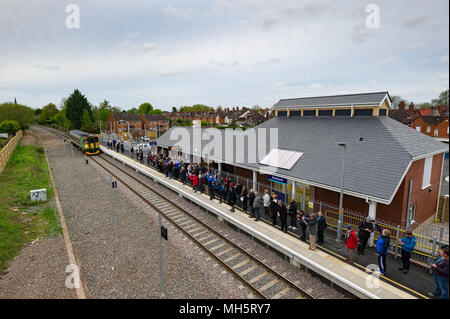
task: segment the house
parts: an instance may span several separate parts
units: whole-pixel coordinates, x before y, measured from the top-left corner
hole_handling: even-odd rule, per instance
[[[122,112],[114,113],[109,116],[107,122],[109,132],[113,132],[117,135],[124,139],[134,139],[144,135],[142,120],[140,116],[136,114],[124,111]]]
[[[437,139],[443,142],[449,142],[449,116],[421,115],[423,116],[418,116],[411,122],[411,127],[417,131],[425,134],[429,136]]]
[[[141,117],[144,128],[144,134],[149,137],[152,138],[156,138],[160,136],[166,131],[169,129],[169,117],[163,114],[142,114]]]
[[[389,111],[392,103],[388,92],[369,93],[311,97],[280,100],[273,108],[274,117],[257,126],[256,142],[247,137],[239,142],[221,129],[215,132],[222,144],[222,152],[208,154],[208,158],[218,170],[240,176],[253,182],[253,188],[261,192],[266,188],[278,194],[279,198],[287,202],[294,197],[299,203],[299,207],[303,209],[307,206],[316,208],[338,206],[342,184],[342,169],[345,177],[343,187],[343,210],[356,212],[389,222],[396,225],[408,226],[415,222],[422,223],[433,217],[436,212],[439,196],[444,154],[447,150],[447,146],[389,117]],[[185,156],[201,156],[201,149],[193,149],[194,128],[186,128],[185,135],[192,139],[180,147]],[[172,139],[169,131],[158,139],[158,146],[166,150],[180,142]],[[268,134],[277,131],[276,146],[268,139],[259,143],[260,128]],[[211,142],[202,138],[200,143],[202,150]],[[256,149],[256,160],[252,160],[250,149]],[[248,129],[243,134],[251,134],[252,129]],[[232,145],[232,150],[226,149],[226,145]],[[345,170],[342,164],[345,153]]]

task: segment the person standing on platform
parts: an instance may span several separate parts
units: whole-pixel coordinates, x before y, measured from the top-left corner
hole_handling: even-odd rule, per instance
[[[294,198],[293,198],[289,206],[289,214],[291,218],[291,225],[288,227],[294,230],[298,229],[297,228],[297,207],[297,203],[296,203]]]
[[[262,201],[260,196],[258,192],[255,192],[255,197],[253,202],[253,206],[255,218],[255,220],[257,223],[260,219],[260,211],[261,201]]]
[[[121,144],[120,149],[121,147],[121,152],[123,155],[124,151],[124,145],[123,141],[119,144]]]
[[[302,222],[306,225],[307,225],[307,230],[309,237],[309,249],[314,251],[316,248],[317,227],[317,221],[316,217],[314,213],[313,213],[308,217],[303,216],[302,218]]]
[[[266,216],[270,216],[269,208],[271,200],[270,198],[269,191],[266,189],[265,188],[263,198],[264,212]]]
[[[386,276],[387,274],[387,266],[386,261],[389,247],[390,243],[390,231],[387,229],[381,229],[378,224],[379,223],[375,222],[375,226],[380,235],[377,240],[376,245],[376,249],[378,257],[378,262],[380,270],[381,275]]]
[[[434,292],[428,295],[433,296],[440,297],[440,299],[448,299],[449,272],[449,261],[448,257],[449,253],[449,249],[447,245],[446,247],[441,247],[440,253],[440,257],[435,263],[431,265],[431,269],[434,274],[434,278],[436,287]]]
[[[193,174],[191,174],[191,176],[189,178],[192,182],[194,192],[197,192],[198,184],[198,179],[197,175]]]
[[[303,217],[305,216],[305,212],[303,210],[299,210],[298,213],[297,218],[300,223],[301,233],[300,240],[305,241],[306,241],[306,230],[307,226],[306,224],[302,222]]]
[[[364,251],[371,234],[374,230],[373,221],[373,219],[369,216],[362,220],[359,226],[358,239],[359,237],[358,251],[358,255],[364,255]]]
[[[213,200],[214,198],[214,190],[213,185],[214,179],[210,172],[208,172],[206,176],[208,183],[208,190],[210,198],[210,200]]]
[[[287,233],[287,216],[288,214],[286,205],[280,200],[278,202],[278,211],[280,216],[281,224],[281,230],[286,233]]]
[[[250,213],[249,218],[251,218],[255,217],[254,208],[254,202],[256,195],[252,188],[250,191],[249,198],[249,203]]]
[[[238,180],[235,186],[236,202],[238,206],[241,206],[241,201],[242,203],[241,199],[242,187],[243,187],[241,183]]]
[[[273,194],[272,197],[273,198],[270,204],[270,211],[272,219],[272,225],[275,226],[276,226],[277,222],[278,208],[277,199],[277,195]]]
[[[133,146],[132,146],[130,151],[131,153],[131,158],[133,158],[134,150]]]
[[[353,263],[352,258],[354,254],[354,252],[357,247],[358,243],[358,239],[356,235],[351,226],[352,225],[347,225],[347,230],[345,236],[345,244],[347,248],[348,252],[348,257],[346,260],[347,263],[351,264]]]
[[[401,239],[399,243],[401,246],[401,254],[402,258],[403,268],[399,268],[399,270],[403,271],[404,274],[407,274],[409,272],[410,264],[410,260],[411,254],[412,254],[416,244],[416,239],[413,235],[412,231],[408,229],[405,233],[405,236]]]
[[[235,187],[231,182],[229,185],[229,204],[231,207],[230,212],[234,212],[235,210],[234,204],[235,206],[236,202],[236,196]]]
[[[317,219],[318,223],[318,243],[321,245],[325,244],[324,243],[324,232],[327,226],[326,219],[322,212],[320,211],[319,210]]]
[[[242,191],[240,196],[241,196],[242,203],[243,207],[243,211],[246,213],[247,213],[248,207],[248,194],[247,187],[245,186],[243,186]]]

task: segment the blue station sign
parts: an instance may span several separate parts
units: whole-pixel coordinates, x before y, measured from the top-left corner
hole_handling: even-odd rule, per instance
[[[287,184],[287,179],[271,175],[269,175],[269,179],[270,181],[282,184]]]

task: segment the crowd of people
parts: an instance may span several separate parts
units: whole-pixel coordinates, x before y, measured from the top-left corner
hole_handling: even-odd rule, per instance
[[[209,168],[206,164],[190,163],[179,160],[173,160],[166,155],[149,152],[146,157],[147,165],[151,166],[169,178],[179,180],[184,184],[190,184],[194,192],[207,193],[210,200],[217,198],[220,203],[229,203],[231,213],[235,212],[235,206],[238,206],[256,222],[260,222],[262,213],[272,221],[272,225],[276,227],[279,218],[281,225],[281,230],[287,234],[289,228],[293,230],[300,228],[300,240],[308,242],[310,251],[316,250],[316,244],[324,245],[324,233],[327,227],[326,217],[320,212],[307,214],[303,209],[298,209],[296,201],[292,199],[288,206],[278,198],[277,194],[265,189],[262,195],[257,190],[249,189],[238,181],[236,182],[228,175],[224,176],[214,169]],[[375,245],[380,273],[383,277],[387,275],[387,257],[390,245],[390,230],[382,227],[370,216],[360,222],[357,236],[351,225],[346,226],[344,243],[347,249],[347,263],[352,264],[356,250],[358,255],[364,255],[367,244],[372,233],[376,230],[380,233]],[[430,294],[444,299],[448,297],[448,246],[441,249],[441,257],[431,266],[436,284],[436,290]],[[407,275],[411,266],[410,259],[416,244],[416,239],[411,230],[407,230],[404,236],[399,242],[401,249],[402,267],[398,269]],[[142,148],[135,149],[131,147],[131,157],[136,157],[141,163],[145,160]],[[109,149],[124,152],[124,143],[114,141],[107,143]],[[288,217],[290,222],[288,227]]]

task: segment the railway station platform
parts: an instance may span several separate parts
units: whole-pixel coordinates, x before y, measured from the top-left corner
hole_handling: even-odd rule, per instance
[[[416,299],[418,296],[397,287],[384,280],[378,278],[378,276],[367,271],[362,267],[358,268],[348,264],[331,253],[320,250],[312,251],[308,249],[308,244],[299,240],[295,237],[283,232],[269,224],[262,222],[256,222],[243,212],[237,209],[232,213],[228,205],[214,200],[210,200],[208,195],[193,192],[191,185],[184,185],[177,180],[165,178],[165,175],[122,154],[117,153],[103,146],[102,151],[106,154],[170,189],[217,216],[219,220],[227,222],[283,255],[294,265],[303,267],[327,279],[332,283],[361,298],[370,299]],[[372,263],[377,264],[376,256]]]

